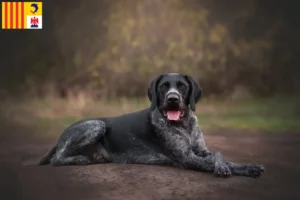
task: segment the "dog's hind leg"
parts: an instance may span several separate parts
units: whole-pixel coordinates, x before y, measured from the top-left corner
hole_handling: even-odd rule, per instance
[[[49,164],[53,156],[56,152],[57,146],[55,146],[51,148],[41,159],[39,163],[39,165],[44,165]]]
[[[77,156],[61,157],[56,157],[51,160],[51,164],[55,166],[73,165],[86,165],[91,163],[90,159],[86,156],[78,155]]]
[[[56,166],[69,165],[83,165],[90,164],[94,161],[91,157],[85,154],[86,150],[93,146],[97,146],[99,141],[104,135],[106,131],[106,126],[104,122],[100,120],[86,120],[73,125],[66,129],[62,135],[58,142],[57,147],[56,153],[51,160],[51,164]]]

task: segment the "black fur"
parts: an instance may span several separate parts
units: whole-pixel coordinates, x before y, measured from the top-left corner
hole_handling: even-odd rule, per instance
[[[115,117],[92,119],[86,119],[75,123],[65,130],[54,147],[41,159],[39,165],[50,164],[57,166],[68,165],[84,165],[88,164],[112,162],[119,163],[173,165],[188,169],[210,172],[219,177],[228,177],[232,175],[238,175],[252,177],[260,177],[264,169],[262,165],[248,164],[237,164],[225,161],[222,155],[218,152],[210,152],[207,148],[204,141],[203,135],[198,125],[198,121],[194,113],[197,103],[202,95],[202,91],[199,85],[190,76],[174,73],[159,75],[151,83],[148,89],[148,96],[151,102],[151,106],[144,110]],[[176,119],[170,118],[172,112],[180,113]]]
[[[191,90],[189,99],[189,103],[192,110],[193,111],[195,111],[196,108],[195,107],[196,103],[200,100],[200,98],[202,95],[202,90],[197,82],[194,81],[190,76],[186,75],[185,76],[189,83],[191,87]]]
[[[161,76],[156,77],[150,84],[148,88],[148,97],[151,102],[151,106],[150,107],[151,111],[155,109],[157,106],[157,101],[158,101],[157,97],[156,93],[157,95],[156,89],[157,91],[157,84],[162,77],[164,75],[159,75]]]

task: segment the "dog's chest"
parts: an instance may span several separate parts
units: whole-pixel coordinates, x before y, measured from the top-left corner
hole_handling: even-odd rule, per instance
[[[190,145],[192,144],[192,139],[190,131],[188,129],[181,127],[173,127],[171,130],[171,131],[173,134],[177,134],[183,141],[184,139],[186,143]]]
[[[160,127],[160,129],[158,129],[158,134],[161,139],[163,139],[164,143],[173,145],[176,144],[184,143],[186,145],[190,146],[192,143],[192,138],[190,133],[189,130],[183,127],[177,126],[179,127],[174,127],[174,126],[172,127]]]

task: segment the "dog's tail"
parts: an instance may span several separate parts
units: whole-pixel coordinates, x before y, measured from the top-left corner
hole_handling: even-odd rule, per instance
[[[39,165],[45,165],[50,164],[51,159],[56,152],[57,147],[56,145],[50,149],[41,159],[39,163]]]

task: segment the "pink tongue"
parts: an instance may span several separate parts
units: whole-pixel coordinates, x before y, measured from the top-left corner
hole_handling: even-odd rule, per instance
[[[179,120],[180,116],[180,111],[167,111],[167,116],[168,120]]]

